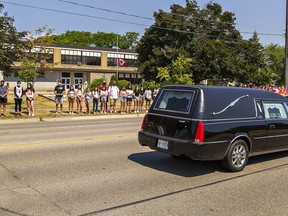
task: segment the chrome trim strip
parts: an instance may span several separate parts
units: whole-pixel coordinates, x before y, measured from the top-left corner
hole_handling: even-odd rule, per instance
[[[216,144],[223,143],[227,143],[230,141],[226,140],[222,140],[224,141],[214,141],[208,142],[204,142],[198,145],[209,144],[207,145],[212,144]]]
[[[220,111],[216,112],[212,112],[212,115],[218,115],[224,112],[228,109],[234,106],[240,99],[244,98],[249,97],[249,94],[248,94],[241,96],[230,103],[230,104]]]
[[[288,134],[282,134],[284,135],[279,135],[269,136],[257,137],[253,138],[254,140],[263,139],[273,138],[284,137],[288,137]]]

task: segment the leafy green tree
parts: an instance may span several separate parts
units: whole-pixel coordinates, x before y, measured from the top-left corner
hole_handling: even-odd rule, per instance
[[[35,34],[29,33],[25,43],[26,43],[25,47],[22,51],[20,58],[21,63],[20,67],[19,76],[21,78],[26,82],[31,82],[34,84],[38,78],[42,77],[47,72],[52,71],[54,64],[49,62],[51,50],[48,47],[49,39],[48,39],[52,32],[52,30],[47,28],[47,26],[43,26],[45,27],[40,28],[35,31]]]
[[[123,42],[119,44],[119,47],[122,49],[134,49],[136,46],[138,42],[139,33],[133,32],[128,32],[123,36],[120,37],[123,38]]]
[[[118,80],[116,84],[117,86],[120,90],[124,87],[127,89],[129,85],[130,87],[131,83],[129,81],[125,80]]]
[[[116,46],[117,42],[117,34],[113,33],[98,32],[95,34],[93,34],[93,43],[91,43],[97,47],[111,48],[115,46]],[[118,39],[118,41],[121,41],[121,39]]]
[[[180,54],[175,61],[172,61],[171,67],[170,71],[168,67],[159,67],[157,68],[158,72],[158,74],[156,78],[160,80],[160,81],[164,81],[167,85],[167,83],[176,84],[193,84],[193,82],[192,77],[191,79],[192,74],[189,70],[192,62],[192,58],[186,58],[182,55]]]
[[[113,48],[117,46],[117,36],[118,38],[118,47],[121,49],[134,49],[138,41],[139,33],[133,32],[128,32],[124,35],[122,36],[115,33],[110,33],[100,32],[94,33],[82,31],[67,31],[63,34],[59,35],[51,35],[47,38],[50,44],[76,45],[77,46],[93,46],[107,48]]]
[[[11,67],[13,65],[13,61],[15,61],[18,54],[23,47],[24,45],[23,40],[24,36],[25,38],[26,32],[17,32],[16,28],[13,25],[15,20],[11,17],[9,17],[7,12],[3,12],[4,8],[3,4],[0,4],[0,58],[0,69],[2,72],[4,76],[10,76],[11,72],[12,72]]]
[[[138,59],[138,66],[144,79],[160,81],[157,68],[163,68],[171,66],[172,62],[178,58],[179,54],[193,59],[193,61],[187,70],[190,72],[194,82],[198,83],[203,80],[208,79],[238,79],[242,78],[245,72],[245,78],[252,78],[256,76],[259,64],[256,60],[261,56],[259,52],[259,44],[256,33],[251,40],[245,41],[235,27],[235,15],[230,12],[222,11],[221,5],[211,2],[201,9],[195,0],[186,0],[186,7],[175,4],[170,7],[171,11],[168,13],[161,10],[154,13],[155,23],[149,28],[146,31],[136,47],[136,52],[139,54]],[[242,70],[246,64],[246,71]]]
[[[272,84],[283,85],[284,83],[285,60],[285,48],[279,45],[274,44],[270,44],[263,49],[262,61],[264,66],[259,70],[257,78],[258,83],[264,85]]]

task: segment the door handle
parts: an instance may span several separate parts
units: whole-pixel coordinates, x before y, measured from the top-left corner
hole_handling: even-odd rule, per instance
[[[276,127],[276,126],[272,124],[273,125],[269,125],[270,129],[275,129]]]

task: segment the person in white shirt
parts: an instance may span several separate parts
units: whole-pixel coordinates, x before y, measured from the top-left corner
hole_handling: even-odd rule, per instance
[[[34,97],[35,91],[31,83],[28,83],[27,85],[27,89],[25,90],[26,98],[27,105],[28,115],[33,117],[35,116],[34,111]]]
[[[82,86],[80,85],[78,85],[78,87],[76,91],[76,98],[77,108],[78,114],[81,114],[82,112],[82,105],[84,97],[83,96]]]
[[[74,109],[74,105],[75,101],[76,93],[73,85],[70,85],[70,87],[67,93],[68,102],[69,106],[68,104],[69,108],[68,106],[69,112],[69,114],[74,114],[73,109]]]
[[[145,91],[144,93],[146,102],[146,112],[148,112],[148,110],[151,104],[152,96],[152,92],[149,85],[148,87]]]
[[[92,96],[92,92],[91,92],[89,87],[88,86],[85,92],[85,98],[86,112],[88,114],[90,114],[90,107]]]
[[[108,94],[109,96],[108,91],[105,86],[102,86],[100,90],[100,94],[101,106],[101,113],[105,112],[104,113],[106,114],[107,108],[107,104]]]
[[[127,113],[130,112],[128,113],[132,113],[132,103],[133,99],[134,91],[133,91],[131,86],[130,85],[126,91],[127,93]]]
[[[119,93],[120,91],[118,87],[116,85],[116,81],[113,81],[112,86],[110,86],[108,92],[109,92],[110,104],[110,110],[111,114],[112,112],[116,113],[117,112],[116,109],[116,105],[118,98]]]
[[[15,109],[15,114],[18,115],[18,114],[21,115],[21,109],[22,101],[22,97],[24,93],[24,90],[22,86],[21,85],[21,81],[17,81],[17,86],[14,87],[14,93]],[[19,110],[19,114],[18,112]]]

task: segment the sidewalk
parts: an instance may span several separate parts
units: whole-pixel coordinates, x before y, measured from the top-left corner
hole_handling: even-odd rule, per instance
[[[9,123],[14,123],[19,122],[23,123],[28,122],[45,122],[68,121],[87,120],[107,119],[111,119],[132,118],[140,118],[142,119],[145,115],[147,113],[135,113],[137,114],[131,113],[133,114],[120,115],[122,114],[99,114],[93,115],[95,114],[85,115],[87,116],[83,115],[77,116],[77,114],[73,115],[74,116],[68,115],[70,116],[65,115],[65,116],[49,117],[43,117],[43,118],[35,116],[36,117],[26,118],[12,118],[14,119],[8,118],[6,119],[2,117],[0,117],[0,127],[2,124]]]

